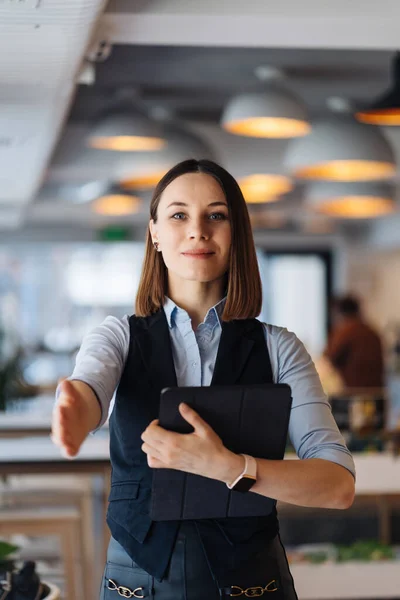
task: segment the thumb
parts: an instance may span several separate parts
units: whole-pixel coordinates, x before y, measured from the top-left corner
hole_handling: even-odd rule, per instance
[[[58,396],[62,394],[65,394],[69,396],[74,397],[76,396],[75,390],[73,386],[70,381],[65,378],[62,378],[59,383],[57,388]]]
[[[181,403],[179,406],[180,413],[189,424],[192,425],[196,433],[203,435],[207,433],[211,430],[210,426],[205,422],[195,410],[185,403]]]

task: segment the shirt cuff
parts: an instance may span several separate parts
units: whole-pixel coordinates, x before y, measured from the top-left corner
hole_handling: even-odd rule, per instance
[[[356,476],[355,467],[354,461],[352,456],[349,452],[343,451],[338,450],[334,451],[328,449],[322,450],[321,449],[313,454],[311,453],[304,457],[302,457],[306,459],[315,458],[326,460],[342,466],[348,470],[352,475],[355,480]]]

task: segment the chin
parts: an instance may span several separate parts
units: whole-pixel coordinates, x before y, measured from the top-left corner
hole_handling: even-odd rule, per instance
[[[224,273],[216,272],[197,272],[199,271],[193,272],[194,271],[180,275],[182,279],[190,281],[196,281],[200,283],[209,283],[221,279],[224,275]]]

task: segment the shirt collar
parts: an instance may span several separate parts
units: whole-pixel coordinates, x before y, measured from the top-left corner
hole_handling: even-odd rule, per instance
[[[173,300],[166,296],[164,306],[164,310],[167,320],[169,326],[171,329],[174,325],[178,314],[183,316],[184,314],[188,319],[188,316],[185,310],[177,306]],[[225,297],[215,305],[209,309],[205,317],[204,322],[217,323],[221,326],[221,319],[222,315],[226,302],[226,297]]]

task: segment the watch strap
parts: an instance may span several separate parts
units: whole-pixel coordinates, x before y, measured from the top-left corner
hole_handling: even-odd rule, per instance
[[[226,485],[228,488],[235,491],[247,491],[253,486],[256,481],[257,475],[257,462],[255,458],[251,456],[245,454],[241,454],[245,460],[245,464],[244,469],[240,475],[232,482]]]

